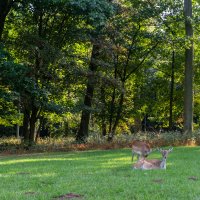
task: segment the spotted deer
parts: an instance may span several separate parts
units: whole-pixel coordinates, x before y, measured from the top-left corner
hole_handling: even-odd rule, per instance
[[[159,149],[160,153],[161,151],[162,156],[162,160],[156,159],[154,159],[148,160],[144,158],[140,159],[138,162],[133,165],[133,168],[136,169],[150,170],[153,169],[166,169],[166,162],[168,155],[173,149],[173,148],[168,149],[170,150],[165,150]]]
[[[135,154],[136,154],[138,159],[139,161],[139,159],[147,157],[151,152],[152,151],[150,147],[150,145],[145,142],[139,141],[133,141],[132,146],[132,162]]]

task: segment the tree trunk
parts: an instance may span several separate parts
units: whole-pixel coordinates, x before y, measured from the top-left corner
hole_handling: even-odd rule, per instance
[[[114,134],[115,136],[116,129],[118,125],[119,121],[121,117],[122,108],[123,108],[124,97],[124,93],[121,93],[120,100],[119,99],[119,104],[116,117],[115,120],[115,122],[112,128],[111,132],[108,137],[108,141],[112,141],[113,139]]]
[[[4,28],[6,17],[8,14],[12,6],[13,2],[13,0],[0,0],[0,43],[2,40],[2,36]]]
[[[94,88],[96,81],[95,73],[97,69],[98,65],[96,62],[99,55],[100,45],[99,43],[95,43],[94,42],[91,56],[91,60],[89,66],[89,72],[91,72],[91,75],[89,75],[88,80],[85,97],[84,100],[84,105],[85,107],[82,112],[81,121],[78,133],[76,137],[76,141],[81,142],[86,142],[86,138],[88,137],[88,131],[90,115],[91,111],[90,111],[92,104],[92,100],[93,96]]]
[[[115,110],[115,100],[116,90],[114,86],[113,90],[112,97],[110,105],[110,109],[109,124],[109,134],[111,134],[112,128],[113,118]],[[115,68],[114,73],[114,77],[116,80],[117,76],[117,71],[118,57],[116,57],[116,62],[114,66]]]
[[[32,106],[32,111],[30,119],[30,132],[29,141],[29,145],[32,146],[35,142],[35,136],[36,138],[35,132],[37,117],[38,109],[34,106]]]
[[[137,116],[134,118],[134,131],[135,133],[140,132],[142,130],[142,120],[141,119],[140,116]],[[146,131],[146,130],[144,129]],[[146,127],[145,127],[146,128]]]
[[[30,115],[30,111],[28,109],[24,108],[24,112],[23,115],[24,113],[23,122],[23,131],[24,143],[27,144],[29,143],[29,134],[30,136],[29,132],[30,134],[29,129],[29,125]]]
[[[112,128],[113,118],[115,110],[115,97],[116,89],[114,88],[113,90],[112,97],[110,105],[110,109],[109,124],[109,134],[111,134]]]
[[[102,132],[102,136],[106,136],[106,112],[105,105],[106,107],[105,94],[105,90],[103,86],[101,88],[101,101],[103,105],[102,104],[101,117],[101,122]]]
[[[191,134],[193,130],[193,43],[192,40],[190,46],[186,48],[185,53],[185,72],[184,91],[184,133],[187,134]],[[186,37],[187,35],[188,39],[192,39],[193,37],[193,30],[191,21],[192,15],[192,1],[190,0],[184,0],[184,9],[185,19],[185,23]]]
[[[169,130],[172,130],[173,126],[173,104],[174,88],[174,75],[175,59],[175,53],[173,49],[172,55],[172,59],[171,72],[171,78],[170,93],[170,106],[169,111],[170,111],[169,115],[170,113],[169,120]]]
[[[20,129],[20,127],[17,123],[16,128],[16,138],[19,139],[20,137],[20,133],[19,135]]]

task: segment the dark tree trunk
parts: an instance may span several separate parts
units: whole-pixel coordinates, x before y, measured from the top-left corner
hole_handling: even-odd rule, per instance
[[[113,139],[114,134],[115,136],[116,129],[118,125],[119,121],[121,117],[122,107],[123,107],[124,95],[125,83],[127,79],[126,80],[127,76],[126,78],[127,72],[127,68],[129,63],[131,52],[131,50],[129,50],[123,71],[123,75],[119,78],[121,78],[122,86],[122,91],[120,97],[119,103],[116,115],[115,121],[111,131],[109,131],[108,141],[112,141]],[[118,58],[117,56],[117,61],[115,65],[115,79],[117,76],[117,68]],[[115,97],[115,93],[113,93],[113,97]]]
[[[29,125],[30,115],[30,111],[28,109],[24,108],[24,113],[23,111],[24,116],[23,121],[23,131],[24,143],[27,144],[29,143],[29,134],[30,136],[29,132],[30,134],[29,129]]]
[[[36,137],[35,132],[35,127],[37,119],[38,108],[37,108],[34,106],[32,106],[32,111],[30,119],[30,134],[29,141],[29,145],[33,145],[35,142],[35,135]]]
[[[170,105],[169,112],[170,110],[169,123],[169,130],[172,130],[173,126],[173,104],[174,88],[174,76],[175,60],[175,53],[173,49],[172,55],[172,59],[171,72],[171,77],[170,92]]]
[[[105,105],[106,107],[105,94],[105,90],[103,86],[101,88],[101,101],[103,105],[102,104],[101,118],[101,122],[102,132],[102,136],[106,136],[106,112]]]
[[[115,110],[115,100],[116,90],[117,89],[113,88],[112,99],[111,98],[110,109],[109,124],[109,134],[111,134],[112,128],[113,119]],[[117,70],[118,56],[116,59],[114,74],[114,77],[116,80],[117,76]]]
[[[37,143],[37,142],[40,137],[40,133],[42,126],[44,122],[44,118],[42,117],[40,117],[39,122],[39,126],[36,132],[35,142]]]
[[[115,110],[115,97],[116,89],[114,88],[113,90],[112,97],[110,105],[110,109],[109,124],[109,134],[111,134],[112,128],[113,119]]]
[[[115,136],[116,129],[118,125],[119,121],[121,118],[121,114],[123,107],[124,97],[124,93],[122,93],[120,97],[119,103],[117,111],[117,113],[114,124],[112,128],[111,132],[108,137],[108,141],[112,141],[113,139],[114,134]]]
[[[191,134],[193,130],[193,43],[191,40],[191,43],[189,47],[185,49],[185,72],[184,91],[184,133],[187,134]],[[184,8],[185,20],[185,24],[186,36],[190,39],[194,38],[193,37],[193,30],[191,21],[192,17],[192,1],[190,0],[184,0]]]
[[[13,2],[13,0],[0,0],[0,43],[2,40],[2,36],[4,28],[6,17],[11,9]]]
[[[90,63],[89,66],[89,73],[91,73],[88,78],[88,80],[85,97],[84,100],[84,108],[82,112],[81,120],[79,129],[78,133],[76,137],[76,141],[81,142],[86,142],[86,138],[88,137],[88,131],[90,115],[91,111],[89,110],[91,109],[93,96],[95,84],[96,82],[95,72],[96,72],[98,66],[97,61],[99,55],[100,45],[99,43],[94,43],[93,46]]]

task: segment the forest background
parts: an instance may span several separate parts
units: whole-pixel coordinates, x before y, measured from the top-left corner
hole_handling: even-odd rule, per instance
[[[40,137],[73,137],[76,142],[87,142],[90,137],[103,138],[112,142],[114,137],[120,135],[131,136],[142,132],[142,136],[169,131],[176,136],[190,135],[199,129],[200,105],[199,91],[200,83],[199,35],[200,29],[199,16],[200,10],[199,1],[156,0],[48,0],[0,0],[0,40],[1,44],[0,53],[0,136],[7,136],[15,135],[26,144],[31,145],[36,143]]]

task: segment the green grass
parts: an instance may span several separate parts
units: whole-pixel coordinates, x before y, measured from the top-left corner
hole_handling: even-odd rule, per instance
[[[98,151],[77,152],[63,153],[50,153],[30,155],[0,157],[0,200],[51,200],[61,195],[72,193],[83,195],[83,197],[74,199],[95,200],[184,200],[195,200],[200,199],[200,147],[176,147],[169,156],[167,163],[167,170],[153,170],[149,171],[133,170],[131,160],[131,150],[129,149]],[[160,158],[161,155],[157,152],[151,154],[150,158]]]

